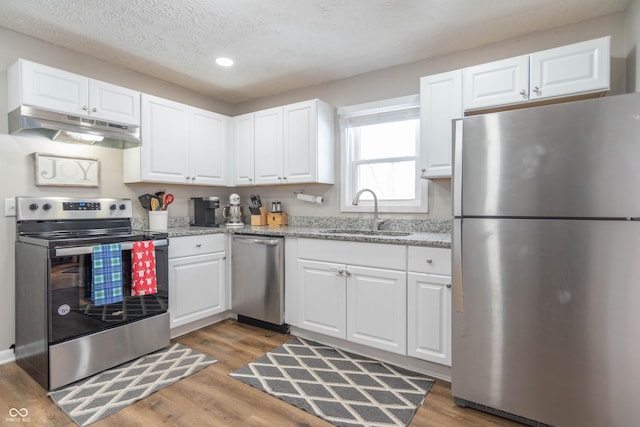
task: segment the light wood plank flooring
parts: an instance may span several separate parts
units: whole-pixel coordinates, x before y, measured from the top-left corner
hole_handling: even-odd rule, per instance
[[[216,358],[217,363],[150,396],[94,424],[97,427],[124,426],[132,427],[167,426],[308,426],[318,427],[331,425],[316,417],[229,377],[228,373],[240,367],[289,340],[290,336],[238,323],[230,319],[178,338],[174,340]],[[10,408],[28,408],[31,423],[22,425],[41,426],[73,426],[68,417],[47,397],[46,392],[14,363],[0,365],[0,426],[17,424],[5,422]],[[411,422],[410,427],[445,427],[522,426],[516,423],[471,409],[457,407],[451,402],[450,384],[438,380]]]

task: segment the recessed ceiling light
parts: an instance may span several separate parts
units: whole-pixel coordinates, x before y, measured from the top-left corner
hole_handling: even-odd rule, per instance
[[[233,65],[234,63],[234,61],[232,59],[223,57],[218,57],[220,58],[216,58],[215,62],[219,65],[225,67],[229,67]]]

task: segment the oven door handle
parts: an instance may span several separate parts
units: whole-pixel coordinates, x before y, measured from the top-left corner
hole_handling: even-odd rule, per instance
[[[89,246],[68,247],[58,248],[54,248],[54,253],[56,257],[67,256],[79,255],[92,254],[93,248],[97,245],[91,245]],[[168,246],[168,239],[161,239],[159,240],[154,240],[153,242],[155,247]],[[134,242],[129,241],[120,243],[123,250],[131,250]]]

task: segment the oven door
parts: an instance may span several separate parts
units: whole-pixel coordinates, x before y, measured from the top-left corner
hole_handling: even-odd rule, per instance
[[[49,282],[49,343],[54,344],[166,312],[168,307],[168,241],[164,239],[154,241],[156,258],[157,294],[131,296],[131,254],[132,242],[122,242],[123,302],[98,306],[94,305],[91,298],[92,290],[92,254],[93,246],[67,247],[54,248],[51,252]]]

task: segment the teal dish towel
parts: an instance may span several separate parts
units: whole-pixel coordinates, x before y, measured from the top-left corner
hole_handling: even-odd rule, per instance
[[[92,250],[92,290],[91,294],[94,306],[100,306],[120,302],[123,300],[122,252],[121,244],[110,244],[94,246]]]

